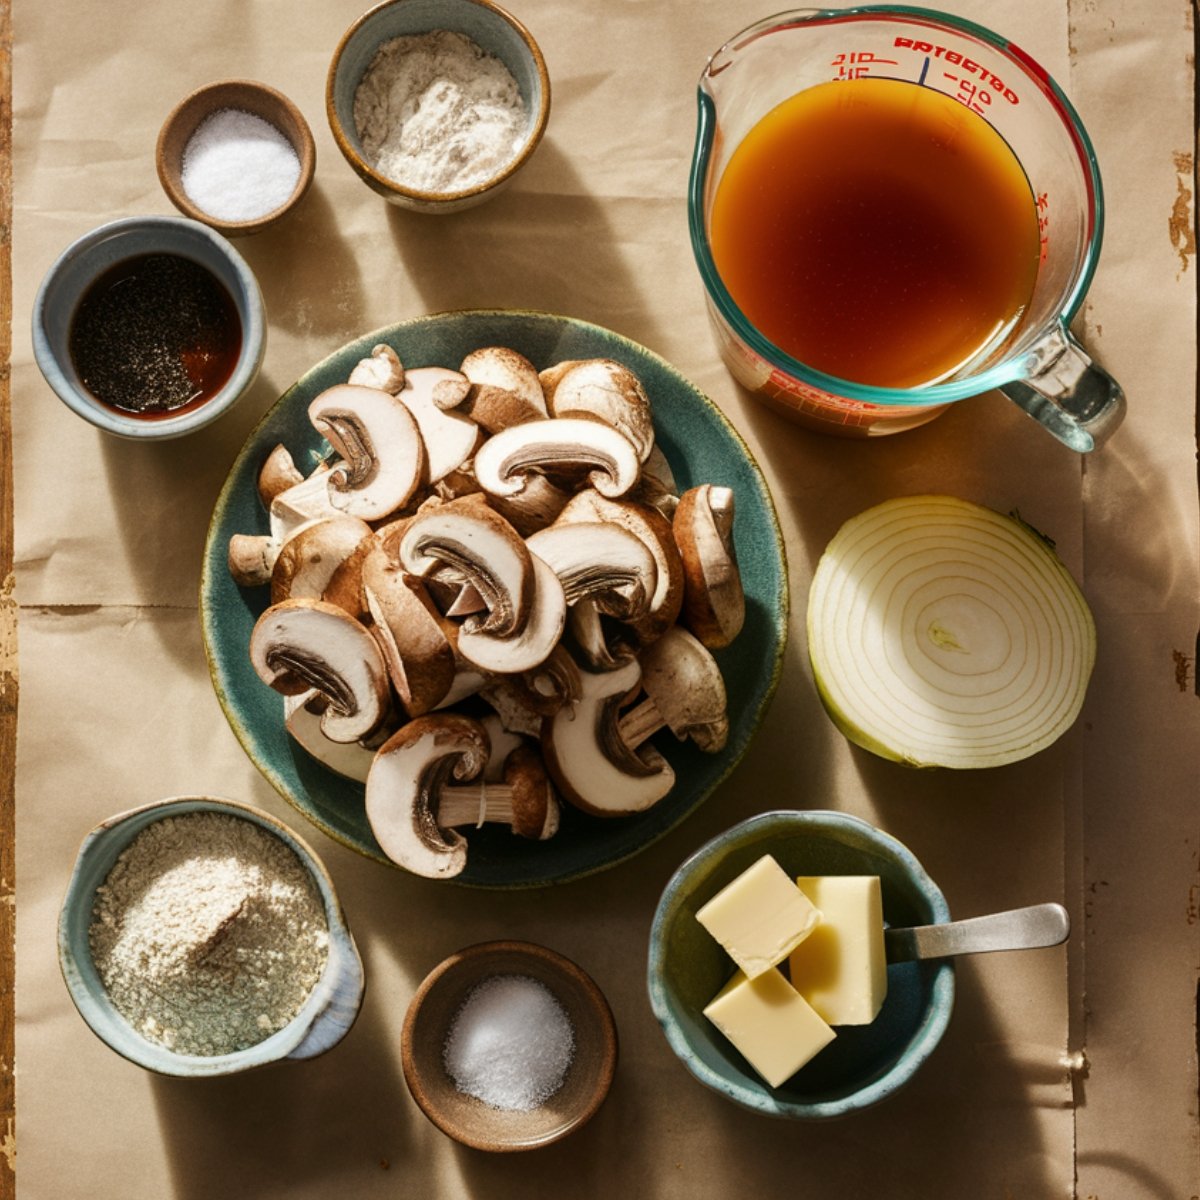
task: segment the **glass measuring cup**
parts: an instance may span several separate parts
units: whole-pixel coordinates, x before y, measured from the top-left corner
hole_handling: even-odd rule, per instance
[[[839,10],[798,10],[769,17],[741,31],[713,54],[699,80],[697,133],[689,187],[689,221],[694,253],[706,289],[709,314],[725,364],[738,381],[793,419],[826,432],[866,437],[897,432],[931,421],[951,402],[998,388],[1071,449],[1090,451],[1115,429],[1124,414],[1124,395],[1116,381],[1092,361],[1067,328],[1081,305],[1098,260],[1103,222],[1101,182],[1092,146],[1075,111],[1049,75],[1023,51],[985,28],[945,13],[899,6],[873,6]],[[1027,176],[1037,209],[1040,259],[1032,297],[1009,335],[943,380],[920,387],[888,388],[835,378],[797,360],[770,341],[743,313],[722,282],[712,255],[708,228],[718,183],[743,137],[772,109],[804,89],[833,80],[894,78],[943,92],[986,120],[1007,142]]]

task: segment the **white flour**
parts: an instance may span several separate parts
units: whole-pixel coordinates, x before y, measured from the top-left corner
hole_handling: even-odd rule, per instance
[[[328,954],[328,927],[321,898],[303,865],[289,847],[252,821],[217,813],[199,812],[157,821],[141,832],[119,857],[96,895],[89,935],[94,964],[114,1006],[142,1035],[181,1054],[220,1055],[255,1045],[288,1023],[298,1012],[322,973]]]
[[[458,191],[480,184],[497,173],[515,158],[526,138],[526,113],[517,83],[505,65],[464,35],[444,30],[392,39],[380,47],[356,90],[353,118],[366,158],[379,173],[397,182],[420,191]]]

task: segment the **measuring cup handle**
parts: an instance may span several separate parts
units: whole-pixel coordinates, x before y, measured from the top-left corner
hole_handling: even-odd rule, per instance
[[[1063,324],[1058,323],[1030,351],[1025,360],[1027,374],[1021,379],[1001,386],[1000,390],[1067,446],[1079,452],[1089,452],[1103,443],[1121,423],[1125,410],[1125,395],[1119,384],[1105,371],[1095,364]]]

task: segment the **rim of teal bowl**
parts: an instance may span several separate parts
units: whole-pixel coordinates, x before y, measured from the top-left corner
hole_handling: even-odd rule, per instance
[[[898,839],[859,817],[831,810],[774,810],[748,818],[710,840],[681,864],[665,886],[654,915],[649,942],[647,984],[651,1007],[672,1049],[696,1080],[746,1109],[776,1117],[815,1120],[843,1117],[881,1102],[907,1083],[937,1047],[949,1024],[955,996],[954,960],[941,960],[933,980],[932,995],[918,1031],[900,1062],[884,1075],[850,1095],[834,1100],[803,1102],[776,1098],[765,1083],[751,1087],[712,1070],[700,1060],[671,1014],[664,979],[666,930],[687,897],[682,887],[698,871],[722,859],[732,841],[748,844],[750,840],[741,836],[762,826],[764,833],[777,829],[850,830],[862,834],[902,865],[928,901],[938,924],[951,920],[945,896],[914,855]]]
[[[722,773],[677,817],[627,852],[606,860],[547,878],[493,882],[455,877],[439,883],[486,890],[517,890],[558,885],[593,875],[633,858],[677,828],[727,780],[744,757],[777,690],[782,674],[789,633],[790,589],[786,546],[773,498],[765,475],[743,437],[718,405],[663,356],[613,330],[581,319],[534,309],[483,308],[444,310],[381,326],[343,344],[303,373],[301,380],[339,357],[351,345],[381,340],[388,331],[425,324],[443,318],[522,318],[563,323],[597,333],[629,348],[637,355],[653,359],[666,371],[680,378],[708,407],[754,469],[779,557],[780,585],[777,608],[771,611],[776,639],[775,655],[768,665],[766,683],[745,740],[731,753]],[[214,650],[208,598],[213,588],[212,541],[232,496],[236,474],[245,457],[254,451],[261,432],[300,383],[293,382],[252,428],[230,469],[217,499],[206,536],[199,588],[199,608],[203,646],[211,682],[221,710],[247,756],[280,796],[313,825],[343,847],[397,870],[405,870],[381,854],[373,853],[297,802],[279,772],[255,751],[249,731],[235,715]]]

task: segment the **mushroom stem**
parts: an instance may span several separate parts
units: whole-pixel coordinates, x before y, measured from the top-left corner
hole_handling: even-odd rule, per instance
[[[486,822],[500,822],[511,824],[513,817],[513,805],[514,789],[512,785],[481,783],[477,786],[444,787],[437,794],[437,824],[444,828],[471,826],[479,827]]]
[[[618,731],[625,744],[631,748],[637,748],[657,731],[669,724],[660,711],[654,700],[647,698],[624,714],[617,723]]]

